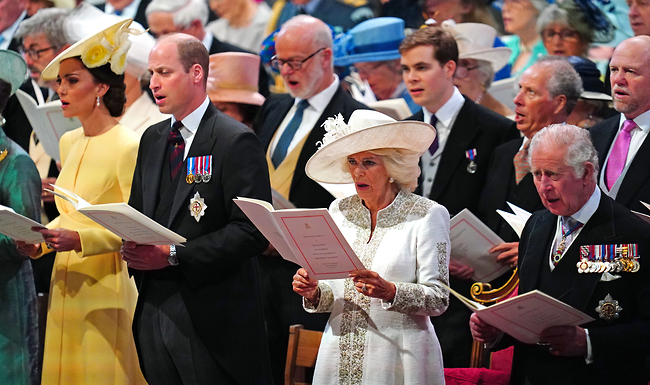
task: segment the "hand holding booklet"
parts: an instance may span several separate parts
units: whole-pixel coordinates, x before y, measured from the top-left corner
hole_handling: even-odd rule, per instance
[[[447,286],[451,293],[467,306],[471,310],[478,315],[480,319],[492,326],[527,344],[534,344],[540,342],[541,332],[552,326],[578,326],[593,321],[593,318],[574,308],[540,291],[536,290],[516,296],[490,306],[484,306],[463,296]]]
[[[43,225],[29,218],[15,212],[12,208],[0,205],[0,232],[14,240],[22,241],[31,244],[35,244],[43,242],[45,240],[39,232],[32,231],[32,227],[46,228]]]
[[[326,209],[298,209],[274,210],[271,204],[261,200],[240,197],[233,200],[277,250],[284,259],[296,263],[307,270],[311,278],[318,279],[329,279],[348,278],[350,271],[365,268],[348,243]]]
[[[63,199],[71,203],[77,210],[105,228],[125,240],[134,242],[138,244],[151,245],[168,245],[172,244],[181,246],[187,239],[166,228],[130,206],[126,203],[115,203],[92,205],[74,193],[58,186],[52,185],[55,190],[46,190]]]

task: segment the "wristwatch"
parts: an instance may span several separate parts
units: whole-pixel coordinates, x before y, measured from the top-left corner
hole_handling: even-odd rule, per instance
[[[175,245],[170,245],[170,250],[169,254],[167,258],[168,263],[173,266],[177,266],[179,263],[176,251],[176,249]]]

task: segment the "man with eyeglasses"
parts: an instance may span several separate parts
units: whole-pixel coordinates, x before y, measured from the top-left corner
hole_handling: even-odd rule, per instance
[[[195,37],[203,43],[210,55],[225,52],[245,52],[254,54],[234,45],[218,40],[209,29],[205,29],[209,16],[209,9],[206,0],[152,0],[147,7],[145,12],[150,34],[157,39],[163,36],[173,33],[184,33]],[[260,63],[258,85],[258,92],[268,98],[270,79],[262,64]]]
[[[495,147],[518,136],[514,122],[464,97],[454,85],[454,75],[457,69],[459,53],[456,41],[450,31],[438,26],[431,26],[421,29],[406,37],[399,47],[403,79],[413,99],[423,110],[407,119],[431,123],[438,133],[437,139],[421,158],[422,178],[416,192],[445,206],[451,215],[455,215],[465,208],[475,213],[485,181],[489,159]],[[446,367],[469,367],[472,341],[467,325],[471,312],[459,301],[452,297],[447,311],[439,317],[433,317],[432,321],[438,334]],[[450,264],[450,287],[468,296],[472,282],[473,270],[452,260]]]
[[[289,94],[275,94],[267,98],[253,126],[266,152],[272,187],[299,208],[327,208],[334,197],[305,174],[305,163],[316,151],[325,131],[322,125],[325,120],[340,113],[346,122],[354,110],[368,108],[356,101],[340,86],[340,82],[333,69],[332,37],[329,27],[321,21],[311,16],[299,15],[286,22],[278,34],[275,43],[276,55],[272,60],[272,65],[279,70]],[[300,323],[307,329],[323,330],[327,319],[327,314],[308,314],[303,310],[301,297],[292,290],[290,283],[298,266],[268,252],[259,260],[262,287],[274,378],[277,383],[282,383],[290,325]]]

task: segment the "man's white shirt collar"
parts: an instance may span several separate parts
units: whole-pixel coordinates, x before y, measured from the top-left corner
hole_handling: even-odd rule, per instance
[[[322,113],[329,103],[338,89],[340,82],[338,76],[334,73],[334,81],[325,89],[319,93],[307,99],[311,107],[318,112]],[[295,98],[294,105],[298,104],[303,99]]]
[[[586,224],[593,215],[597,209],[599,205],[601,197],[601,193],[600,189],[597,185],[589,199],[582,208],[575,213],[570,216],[581,223]]]
[[[205,29],[204,27],[205,34],[202,41],[203,44],[210,53],[211,46],[213,42],[213,34],[209,29]]]
[[[23,11],[22,13],[13,24],[3,31],[0,34],[4,39],[0,45],[0,49],[7,50],[19,25],[23,20],[26,16],[27,12]]]
[[[436,111],[435,110],[435,115],[439,123],[441,123],[446,128],[450,128],[458,113],[465,101],[464,97],[456,87],[454,87],[454,91],[452,95],[443,106]],[[424,121],[428,123],[431,121],[431,117],[434,113],[430,111],[425,107],[422,107],[424,115]]]

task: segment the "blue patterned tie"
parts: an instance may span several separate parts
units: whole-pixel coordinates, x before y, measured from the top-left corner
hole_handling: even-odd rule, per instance
[[[309,106],[309,102],[305,98],[299,102],[294,115],[286,127],[277,144],[271,160],[274,167],[277,168],[282,162],[286,156],[290,144],[302,121],[304,110]]]
[[[437,150],[438,150],[439,146],[438,136],[436,131],[436,135],[434,140],[431,144],[429,148],[429,151],[430,155],[434,155]],[[438,120],[434,113],[431,117],[430,123],[434,128],[435,129],[436,128],[436,124]]]

